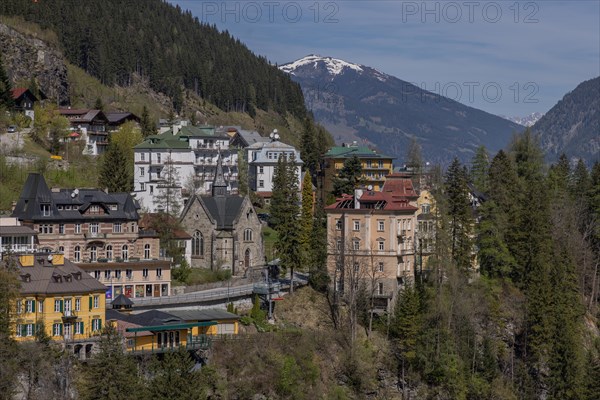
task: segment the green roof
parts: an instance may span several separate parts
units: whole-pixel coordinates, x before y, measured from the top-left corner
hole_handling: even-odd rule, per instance
[[[174,330],[186,329],[194,327],[205,326],[210,326],[217,325],[217,322],[213,321],[207,321],[205,322],[198,322],[188,323],[172,324],[152,326],[148,326],[133,328],[126,328],[126,332],[133,332],[148,331],[153,332],[157,331]]]
[[[189,144],[187,140],[175,136],[169,135],[165,136],[161,135],[154,135],[147,138],[141,143],[135,146],[134,145],[134,149],[189,149]]]
[[[354,146],[350,147],[340,146],[333,146],[324,156],[324,158],[349,158],[355,155],[360,158],[375,158],[390,159],[394,159],[394,157],[388,156],[378,153],[366,146]]]
[[[202,126],[193,126],[189,125],[181,128],[178,132],[176,136],[199,137],[216,137],[229,138],[226,134],[217,133],[214,127],[206,125]],[[172,131],[167,131],[171,132],[172,135]]]

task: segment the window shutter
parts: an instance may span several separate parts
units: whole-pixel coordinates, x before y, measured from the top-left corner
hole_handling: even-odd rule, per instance
[[[60,312],[63,313],[64,311],[64,300],[59,300],[60,308]]]
[[[92,308],[92,300],[93,302],[92,297],[91,295],[89,298],[89,309],[91,312]]]
[[[80,334],[82,334],[83,336],[84,332],[84,322],[79,322],[80,326]]]
[[[32,332],[34,336],[36,336],[38,332],[36,330],[36,324],[34,324],[36,323],[32,324]]]
[[[98,330],[101,330],[102,328],[102,320],[100,319],[98,319]]]
[[[59,328],[59,335],[62,336],[63,334],[63,324],[58,324]]]
[[[31,308],[33,313],[37,312],[36,311],[36,302],[35,300],[31,300],[32,304],[32,308]]]

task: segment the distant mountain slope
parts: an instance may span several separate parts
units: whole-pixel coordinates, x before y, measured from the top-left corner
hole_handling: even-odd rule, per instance
[[[68,61],[81,68],[107,85],[129,86],[133,72],[148,79],[152,88],[171,97],[176,111],[181,109],[185,94],[181,87],[187,88],[223,110],[243,112],[253,115],[256,110],[273,110],[281,114],[288,112],[299,118],[307,116],[300,87],[263,57],[259,57],[227,32],[219,32],[215,27],[202,23],[191,14],[160,0],[131,1],[127,0],[62,0],[42,1],[2,0],[0,4],[0,15],[19,17],[54,31]]]
[[[516,123],[523,126],[528,127],[532,126],[544,115],[538,112],[535,112],[525,116],[517,116],[509,117],[502,115],[499,116],[508,120]]]
[[[572,91],[568,93],[532,127],[532,131],[540,135],[542,147],[546,152],[548,161],[554,161],[562,152],[573,158],[582,158],[589,164],[600,160],[600,76],[581,83]]]
[[[406,148],[413,135],[421,143],[426,161],[446,163],[456,155],[464,161],[469,160],[478,146],[484,144],[491,152],[505,147],[514,132],[524,130],[521,126],[505,119],[423,90],[418,87],[372,68],[329,57],[311,55],[279,67],[302,86],[307,107],[313,112],[316,120],[327,128],[338,142],[357,140],[372,143],[380,149],[397,157],[396,164],[401,164],[406,153]]]

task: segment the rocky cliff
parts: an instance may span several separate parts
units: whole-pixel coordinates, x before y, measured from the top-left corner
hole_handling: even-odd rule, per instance
[[[5,66],[13,84],[17,84],[30,81],[34,77],[39,87],[48,98],[61,104],[69,104],[69,87],[66,64],[62,53],[42,40],[33,36],[23,34],[4,24],[0,23],[0,46]]]

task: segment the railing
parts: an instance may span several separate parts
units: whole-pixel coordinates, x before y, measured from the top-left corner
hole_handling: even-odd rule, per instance
[[[94,232],[88,232],[83,234],[86,239],[93,239],[100,238],[104,239],[108,236],[107,235],[106,233]]]
[[[27,245],[23,244],[14,244],[10,245],[5,245],[1,247],[0,248],[0,253],[7,252],[34,252],[37,250],[37,246],[28,244]]]
[[[77,316],[74,311],[70,310],[64,310],[63,312],[62,319],[65,320],[73,320],[77,319]]]

